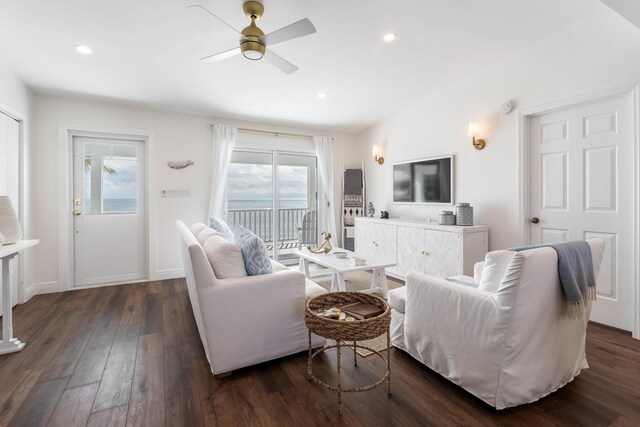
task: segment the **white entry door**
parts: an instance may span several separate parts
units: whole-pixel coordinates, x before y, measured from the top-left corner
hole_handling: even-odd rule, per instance
[[[16,212],[20,218],[19,187],[19,164],[20,160],[19,149],[19,123],[14,119],[0,112],[0,196],[9,196]],[[11,307],[15,306],[18,302],[19,264],[19,259],[20,255],[10,260],[11,293]],[[0,306],[2,303],[2,297],[0,294]],[[2,280],[0,276],[0,285]]]
[[[74,195],[73,204],[74,226],[74,287],[82,286],[128,282],[145,279],[147,270],[146,239],[146,227],[144,142],[140,141],[75,137],[73,141],[74,157]]]
[[[597,281],[597,299],[592,309],[591,320],[626,330],[633,330],[633,223],[634,137],[633,98],[631,94],[532,117],[529,126],[530,172],[530,229],[531,243],[546,243],[570,240],[601,238],[606,242],[604,257]]]

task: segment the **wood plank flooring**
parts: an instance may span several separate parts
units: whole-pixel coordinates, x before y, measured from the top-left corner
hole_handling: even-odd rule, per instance
[[[640,425],[640,341],[633,340],[629,334],[594,324],[588,326],[587,353],[591,367],[562,389],[535,403],[503,411],[496,411],[400,351],[392,350],[393,395],[389,397],[383,387],[364,393],[344,395],[343,417],[338,416],[336,394],[306,380],[306,352],[237,371],[230,377],[218,379],[211,375],[193,318],[184,280],[163,281],[36,296],[27,303],[14,309],[15,336],[28,343],[22,352],[0,356],[0,426],[163,426],[245,426],[295,425],[304,426],[344,425],[357,426],[536,425],[625,426]],[[356,368],[351,365],[346,370],[346,385],[373,381],[384,370],[384,364],[379,358],[369,357]],[[334,353],[317,358],[313,370],[326,381],[336,380]],[[347,364],[353,358],[350,351],[342,353]]]

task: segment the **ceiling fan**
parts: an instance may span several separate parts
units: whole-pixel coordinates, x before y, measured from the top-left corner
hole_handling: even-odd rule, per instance
[[[259,60],[263,57],[286,74],[290,74],[296,71],[298,68],[266,47],[279,43],[315,33],[316,29],[310,20],[306,18],[265,35],[263,31],[254,22],[264,14],[264,6],[258,1],[250,0],[243,4],[244,13],[252,22],[240,32],[200,4],[188,6],[190,8],[199,8],[211,15],[240,36],[238,47],[201,58],[202,61],[211,62],[216,62],[242,53],[245,58],[252,60]]]

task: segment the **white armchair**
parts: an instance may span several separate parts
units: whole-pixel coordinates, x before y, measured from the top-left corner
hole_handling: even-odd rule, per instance
[[[514,256],[495,293],[477,289],[472,278],[458,278],[455,282],[414,273],[408,275],[405,287],[390,291],[389,297],[392,313],[391,331],[393,344],[495,408],[502,409],[538,400],[569,382],[584,368],[588,368],[585,352],[586,327],[591,309],[586,308],[582,319],[571,319],[568,314],[567,305],[558,277],[557,256],[554,249],[545,247],[521,252]],[[594,239],[588,241],[591,247],[596,278],[604,251],[604,240]]]
[[[191,304],[198,329],[212,372],[217,375],[308,349],[308,331],[304,323],[304,312],[305,298],[327,292],[314,282],[306,281],[302,273],[288,269],[280,264],[273,262],[273,273],[269,274],[236,278],[220,279],[216,277],[202,246],[182,221],[176,221],[181,236],[183,261]],[[324,345],[325,339],[312,335],[312,346]]]

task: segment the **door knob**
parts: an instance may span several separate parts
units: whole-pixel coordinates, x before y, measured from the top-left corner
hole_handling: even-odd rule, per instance
[[[82,215],[81,214],[81,211],[79,210],[74,210],[73,213],[73,215],[78,216]]]
[[[540,221],[538,217],[533,217],[529,220],[530,222],[530,223],[534,224],[538,224]]]

